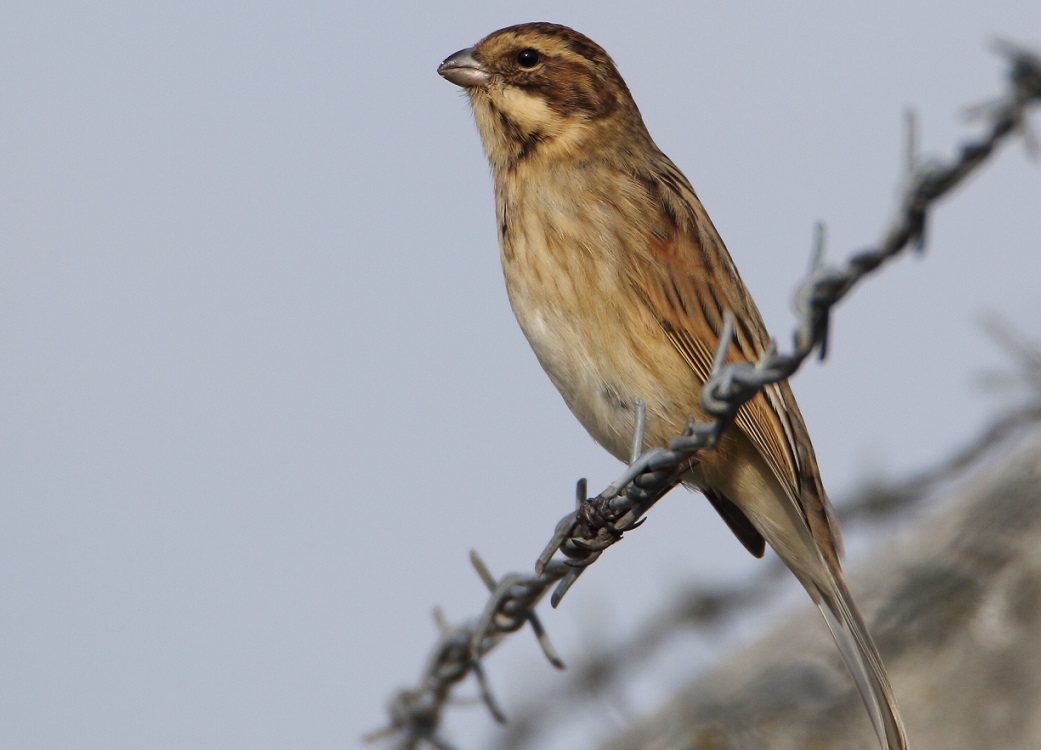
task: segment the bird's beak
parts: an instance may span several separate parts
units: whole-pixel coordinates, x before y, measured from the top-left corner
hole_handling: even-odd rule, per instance
[[[468,48],[459,51],[450,56],[441,63],[438,68],[438,73],[452,83],[465,88],[481,88],[487,85],[492,75],[474,58],[474,48]]]

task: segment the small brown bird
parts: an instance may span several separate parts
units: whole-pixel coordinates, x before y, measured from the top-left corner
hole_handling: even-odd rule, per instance
[[[726,311],[734,314],[736,335],[728,359],[756,361],[770,341],[763,320],[720,237],[687,179],[653,142],[626,85],[608,54],[594,42],[564,25],[530,23],[499,30],[443,61],[437,72],[467,92],[494,181],[501,258],[510,304],[535,354],[571,410],[596,441],[621,461],[628,460],[637,398],[646,403],[646,445],[663,445],[680,433],[689,414],[704,420],[698,394],[709,372]],[[768,387],[743,408],[715,451],[703,453],[684,481],[702,491],[752,555],[762,556],[767,541],[807,590],[824,615],[866,705],[883,748],[906,749],[905,734],[885,668],[840,570],[841,540],[835,516],[823,488],[810,438],[787,381]]]

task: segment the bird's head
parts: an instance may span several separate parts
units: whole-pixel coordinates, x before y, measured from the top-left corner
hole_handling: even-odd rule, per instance
[[[628,133],[630,137],[647,132],[627,87],[608,54],[592,40],[565,26],[547,23],[528,23],[495,31],[473,46],[449,56],[437,69],[446,79],[464,88],[469,97],[484,148],[493,168],[510,168],[523,161],[546,156],[557,160],[590,153],[598,143],[613,142],[612,133]]]

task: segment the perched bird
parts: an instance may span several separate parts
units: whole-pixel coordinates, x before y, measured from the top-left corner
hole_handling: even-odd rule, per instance
[[[755,361],[770,342],[764,322],[718,233],[686,177],[655,145],[615,64],[600,46],[567,26],[531,22],[499,30],[444,60],[437,72],[466,91],[493,176],[501,260],[511,307],[537,358],[575,416],[598,443],[623,462],[629,457],[637,398],[646,402],[646,445],[664,445],[680,433],[689,415],[704,419],[698,392],[708,375],[726,311],[735,317],[735,337],[728,359]],[[683,479],[706,496],[746,548],[759,558],[768,542],[807,590],[824,615],[866,705],[883,748],[898,750],[908,744],[885,668],[840,570],[841,540],[833,509],[824,491],[809,434],[787,381],[770,386],[743,407],[715,450],[703,453]]]

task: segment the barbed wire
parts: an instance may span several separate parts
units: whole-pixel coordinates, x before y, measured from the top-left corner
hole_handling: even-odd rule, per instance
[[[490,692],[480,659],[510,634],[530,624],[547,659],[558,668],[565,666],[551,645],[534,609],[552,588],[551,605],[555,608],[583,571],[629,531],[636,528],[653,505],[680,482],[680,478],[698,452],[715,447],[740,407],[766,386],[789,378],[814,351],[825,357],[831,310],[860,280],[906,249],[920,250],[924,247],[929,211],[937,201],[982,164],[1013,131],[1024,131],[1027,106],[1041,100],[1041,57],[1007,42],[998,42],[995,50],[1008,60],[1008,89],[1002,97],[980,109],[990,121],[986,135],[963,144],[951,162],[919,161],[912,128],[908,138],[908,167],[899,205],[879,245],[856,253],[842,266],[824,264],[823,230],[818,227],[810,273],[795,292],[797,324],[792,336],[793,351],[781,354],[773,343],[756,363],[739,362],[723,365],[733,337],[733,317],[726,315],[710,375],[701,391],[700,402],[712,421],[688,420],[683,432],[664,447],[643,450],[644,405],[638,403],[631,464],[606,490],[588,499],[585,479],[578,480],[576,509],[560,520],[553,535],[536,562],[534,574],[512,573],[496,581],[474,551],[470,559],[491,593],[480,617],[463,625],[448,626],[438,612],[435,617],[441,635],[431,652],[418,686],[396,692],[388,707],[389,726],[365,736],[365,741],[394,740],[396,749],[411,750],[425,743],[439,750],[451,750],[453,746],[437,732],[453,687],[472,674],[478,683],[482,701],[497,722],[506,720]]]
[[[567,679],[548,690],[532,696],[515,711],[508,726],[493,745],[501,750],[537,747],[554,722],[559,725],[574,720],[580,700],[596,700],[614,691],[640,665],[649,663],[659,651],[685,633],[721,632],[727,625],[779,593],[778,581],[788,575],[783,563],[775,555],[749,579],[741,583],[714,584],[704,583],[690,584],[673,593],[663,608],[647,614],[629,636],[601,645],[570,666]],[[852,520],[881,522],[937,496],[940,486],[950,486],[991,459],[1000,447],[1004,449],[1026,434],[1035,434],[1041,422],[1041,347],[1027,343],[1024,338],[1003,328],[1000,335],[1007,337],[1004,346],[1019,371],[1014,373],[1016,384],[1025,384],[1029,390],[1029,399],[993,419],[947,458],[899,480],[876,481],[856,490],[837,507],[844,524]]]

